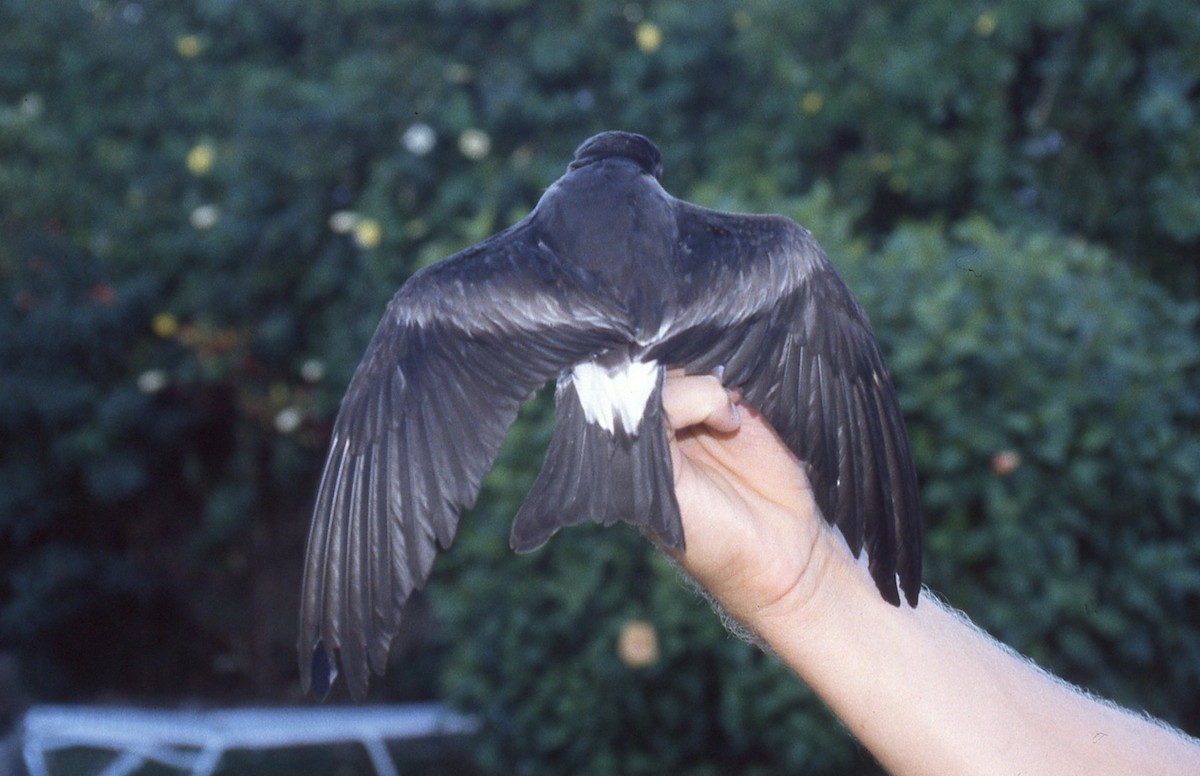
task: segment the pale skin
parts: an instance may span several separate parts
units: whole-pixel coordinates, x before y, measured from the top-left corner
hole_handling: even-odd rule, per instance
[[[677,491],[687,542],[686,552],[675,559],[735,619],[751,631],[822,698],[882,766],[894,774],[1088,774],[1200,774],[1200,743],[1166,726],[1099,700],[1053,677],[991,639],[923,591],[916,609],[884,602],[861,561],[855,560],[842,537],[819,516],[804,470],[762,417],[742,404],[713,377],[671,375],[664,389]]]

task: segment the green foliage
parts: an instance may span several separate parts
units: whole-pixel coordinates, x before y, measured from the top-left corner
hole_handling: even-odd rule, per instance
[[[1071,0],[964,7],[961,3],[885,3],[866,10],[827,0],[802,4],[765,0],[742,5],[728,43],[753,85],[728,95],[748,121],[737,132],[707,145],[719,179],[732,183],[744,169],[770,169],[785,187],[829,178],[840,202],[866,208],[874,227],[887,228],[900,218],[933,214],[958,218],[980,209],[1009,224],[1040,227],[1048,222],[1102,239],[1156,272],[1197,289],[1200,128],[1193,113],[1200,82],[1200,12],[1168,2],[1112,4]]]
[[[979,217],[945,228],[903,225],[875,252],[850,238],[850,219],[832,209],[828,190],[821,190],[788,209],[801,222],[823,225],[818,234],[873,317],[900,392],[922,478],[928,535],[927,583],[1004,641],[1070,680],[1180,724],[1195,725],[1200,713],[1193,689],[1200,680],[1200,542],[1187,527],[1200,518],[1200,352],[1195,305],[1181,305],[1097,248],[1075,239],[1000,230]],[[562,772],[600,763],[596,770],[621,773],[874,772],[874,767],[806,689],[775,662],[725,634],[703,600],[682,585],[678,573],[631,530],[567,529],[531,557],[508,552],[506,531],[537,465],[518,452],[545,444],[549,412],[531,412],[491,478],[484,502],[441,567],[434,595],[451,652],[444,685],[454,702],[482,714],[488,724],[479,749],[482,762],[494,772]],[[616,649],[620,633],[632,620],[650,622],[659,640],[658,660],[640,669],[623,662]]]
[[[1089,0],[964,7],[961,3],[702,3],[492,0],[290,2],[10,1],[0,7],[0,649],[18,654],[35,696],[294,697],[294,608],[311,495],[337,401],[389,297],[408,274],[522,217],[588,133],[615,126],[651,134],[664,148],[668,189],[713,206],[790,212],[818,234],[874,317],[899,384],[925,484],[931,584],[1008,642],[1096,689],[1196,728],[1197,578],[1197,349],[1195,312],[1145,281],[1151,275],[1180,297],[1196,297],[1200,240],[1200,130],[1195,119],[1200,12],[1166,0],[1113,4]],[[569,530],[533,557],[510,557],[505,536],[548,437],[546,397],[528,408],[457,547],[434,573],[437,620],[425,624],[417,601],[400,659],[379,694],[398,699],[446,692],[489,722],[479,756],[492,770],[743,771],[847,772],[869,768],[813,698],[771,661],[721,634],[715,619],[641,540],[624,531]],[[633,669],[614,650],[629,622],[654,625],[658,661]]]

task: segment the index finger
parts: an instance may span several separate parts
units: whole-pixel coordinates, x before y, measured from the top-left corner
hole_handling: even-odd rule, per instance
[[[705,425],[718,432],[732,433],[741,427],[741,415],[736,402],[731,394],[716,377],[709,375],[686,375],[669,373],[663,389],[663,406],[668,423],[674,432],[695,425]]]

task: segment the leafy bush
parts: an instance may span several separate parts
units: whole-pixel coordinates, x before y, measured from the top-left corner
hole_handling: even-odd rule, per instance
[[[885,344],[913,437],[927,511],[929,584],[1006,642],[1060,674],[1105,695],[1194,728],[1200,715],[1194,688],[1200,680],[1200,540],[1186,529],[1200,517],[1200,441],[1190,432],[1200,419],[1200,345],[1194,332],[1197,314],[1082,241],[1000,230],[979,218],[946,229],[904,225],[875,252],[849,239],[849,217],[830,210],[828,192],[820,192],[794,207],[793,214],[814,226],[868,309]],[[681,585],[677,572],[632,531],[569,529],[532,556],[516,557],[507,550],[507,527],[536,466],[516,452],[545,441],[547,414],[538,407],[498,467],[483,507],[468,522],[432,588],[451,656],[444,678],[450,699],[484,718],[487,725],[479,753],[484,764],[495,772],[597,771],[628,773],[784,772],[841,773],[874,768],[802,684],[771,660],[726,635],[704,601]],[[621,633],[633,623],[649,623],[658,637],[657,657],[647,666],[632,665],[618,654]]]
[[[829,0],[797,4],[776,0],[747,3],[734,16],[726,42],[739,75],[720,99],[746,118],[735,132],[707,139],[705,153],[714,170],[706,176],[733,187],[747,169],[771,170],[775,181],[794,191],[820,179],[832,180],[839,203],[865,211],[866,222],[882,233],[899,219],[933,215],[957,219],[979,210],[1004,223],[1039,229],[1049,223],[1105,241],[1151,270],[1196,290],[1200,231],[1200,124],[1194,120],[1200,73],[1195,67],[1200,14],[1180,14],[1176,4],[1153,2],[1120,5],[1066,0],[967,7],[954,3],[887,3],[865,10]],[[687,20],[672,17],[666,33],[670,40],[676,24],[690,32]],[[678,6],[677,16],[695,18],[689,6]]]

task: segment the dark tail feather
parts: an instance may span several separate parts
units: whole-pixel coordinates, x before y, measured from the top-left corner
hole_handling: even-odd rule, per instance
[[[649,531],[662,545],[683,551],[684,539],[674,487],[674,478],[661,402],[663,377],[662,369],[634,435],[618,427],[613,433],[587,420],[570,377],[561,378],[556,394],[556,425],[543,467],[514,521],[510,544],[518,552],[530,552],[545,543],[559,528],[590,520],[607,526],[621,520]]]

